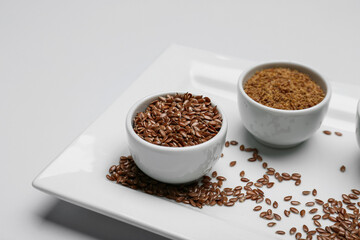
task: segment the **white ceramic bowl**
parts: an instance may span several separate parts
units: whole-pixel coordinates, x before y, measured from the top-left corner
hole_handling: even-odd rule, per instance
[[[360,99],[357,106],[356,119],[356,137],[359,148],[360,146]]]
[[[129,149],[137,166],[145,173],[149,176],[159,181],[174,184],[187,183],[198,179],[210,171],[213,166],[220,157],[224,146],[227,130],[227,119],[220,107],[217,108],[222,115],[223,122],[220,131],[211,139],[203,143],[194,146],[180,147],[178,148],[155,145],[144,140],[137,135],[133,129],[133,120],[137,113],[145,110],[149,104],[160,96],[172,95],[176,93],[162,93],[143,98],[133,105],[133,106],[128,113],[126,120],[126,127],[129,145]],[[213,100],[211,104],[216,105]]]
[[[242,121],[246,129],[260,142],[271,147],[282,148],[292,147],[310,138],[313,134],[320,126],[327,111],[331,95],[331,88],[329,83],[320,73],[309,67],[297,63],[282,61],[276,62],[267,62],[255,65],[249,68],[242,73],[238,81],[238,105]],[[268,107],[257,102],[250,98],[245,92],[243,87],[247,80],[259,70],[275,67],[284,67],[298,70],[309,75],[311,79],[321,87],[325,93],[325,98],[318,104],[310,108],[301,110],[284,110]]]

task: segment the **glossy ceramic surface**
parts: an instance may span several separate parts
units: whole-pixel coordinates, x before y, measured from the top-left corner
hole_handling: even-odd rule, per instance
[[[176,148],[160,146],[150,143],[140,138],[133,130],[133,120],[137,113],[145,110],[148,105],[159,97],[169,94],[172,95],[176,93],[161,93],[149,96],[142,99],[135,103],[128,113],[126,120],[126,127],[130,152],[137,166],[144,172],[151,177],[160,181],[173,184],[187,183],[198,179],[210,171],[213,166],[220,157],[224,146],[227,130],[227,122],[225,114],[222,112],[220,106],[218,109],[223,118],[222,126],[218,134],[208,141],[198,145],[186,147]],[[211,104],[216,106],[216,104],[213,100]],[[202,94],[193,94],[197,96]]]
[[[331,96],[331,88],[329,83],[321,74],[310,68],[301,64],[283,61],[279,62],[268,62],[254,65],[243,72],[239,78],[238,85],[238,104],[242,122],[248,131],[260,142],[271,147],[284,148],[292,147],[310,138],[320,126],[323,120],[328,108]],[[312,80],[316,82],[325,92],[325,97],[322,102],[310,108],[302,110],[284,110],[267,107],[251,99],[245,92],[243,87],[247,80],[258,71],[275,67],[282,67],[296,69],[301,72],[308,74]]]
[[[357,106],[356,121],[356,139],[359,146],[360,148],[360,99]]]
[[[359,151],[355,138],[355,112],[360,86],[343,83],[332,83],[333,95],[328,112],[320,129],[307,141],[297,147],[279,150],[270,148],[260,144],[244,129],[236,104],[236,87],[238,78],[242,70],[254,63],[248,61],[175,45],[165,51],[95,122],[76,139],[48,166],[34,180],[33,185],[38,189],[72,203],[173,239],[189,239],[193,240],[206,239],[285,239],[273,233],[278,230],[288,231],[293,225],[301,230],[303,223],[313,227],[313,222],[309,216],[302,218],[297,215],[292,215],[284,221],[279,221],[274,228],[266,227],[267,221],[261,219],[252,209],[257,205],[250,200],[232,207],[206,207],[200,209],[130,189],[107,180],[105,176],[110,166],[118,163],[120,156],[129,154],[125,125],[126,115],[133,103],[145,96],[161,92],[185,91],[205,93],[226,113],[228,124],[227,140],[233,139],[250,147],[257,147],[266,162],[280,172],[300,172],[302,176],[302,184],[296,188],[292,182],[275,183],[272,189],[262,188],[267,197],[280,203],[276,211],[280,214],[291,206],[282,200],[285,194],[292,195],[300,202],[312,201],[312,196],[302,196],[301,191],[316,188],[320,199],[336,198],[341,200],[341,194],[353,188],[360,188],[360,170]],[[245,186],[239,179],[239,171],[244,170],[248,178],[255,180],[261,177],[265,172],[260,163],[247,161],[249,153],[239,151],[239,145],[223,149],[224,157],[219,159],[212,169],[227,178],[223,187]],[[322,134],[322,130],[339,131],[343,133],[342,137]],[[346,165],[346,174],[342,173],[338,170],[342,164]],[[238,161],[234,167],[229,167],[230,161]],[[269,207],[265,204],[261,203],[264,209]],[[329,222],[320,222],[325,226]]]

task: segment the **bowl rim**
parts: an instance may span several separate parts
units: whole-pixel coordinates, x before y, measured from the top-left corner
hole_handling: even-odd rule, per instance
[[[252,105],[269,112],[273,113],[295,115],[301,115],[316,111],[319,109],[324,107],[330,100],[332,92],[331,86],[328,80],[324,76],[314,69],[304,64],[292,61],[278,60],[280,61],[265,61],[251,66],[244,70],[239,77],[237,86],[238,88],[238,92],[244,96],[247,100]],[[309,108],[297,110],[292,110],[278,109],[266,106],[253,100],[250,96],[248,96],[243,87],[243,83],[245,79],[244,79],[247,74],[257,68],[262,68],[264,69],[274,67],[281,67],[283,65],[289,68],[293,68],[302,72],[305,72],[298,69],[298,67],[306,70],[305,74],[311,73],[318,76],[324,83],[326,87],[326,93],[324,99],[319,103]]]
[[[126,127],[127,131],[135,141],[148,147],[158,151],[171,152],[185,152],[204,149],[209,147],[213,142],[220,140],[223,135],[226,135],[227,131],[228,124],[226,116],[221,108],[211,98],[211,104],[217,107],[218,110],[222,116],[222,123],[220,131],[212,138],[207,141],[206,142],[191,146],[179,147],[170,147],[157,145],[149,142],[143,139],[135,133],[132,125],[133,117],[135,111],[140,105],[145,103],[153,99],[155,99],[161,96],[172,95],[177,93],[180,94],[190,93],[190,92],[176,91],[170,92],[163,92],[149,95],[143,98],[138,100],[130,109],[126,117]],[[204,95],[196,93],[191,93],[194,96]]]

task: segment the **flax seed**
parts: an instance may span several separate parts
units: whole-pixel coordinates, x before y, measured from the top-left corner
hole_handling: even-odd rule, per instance
[[[335,135],[340,136],[344,135],[340,132],[335,132]]]
[[[289,234],[292,235],[296,233],[297,229],[294,227],[293,227],[289,230]]]
[[[292,198],[292,196],[286,196],[285,198],[284,196],[284,201],[290,201]]]
[[[309,213],[312,214],[316,213],[318,210],[317,208],[314,208],[310,210]]]
[[[265,161],[264,163],[263,161],[262,166],[265,170],[266,169],[268,165]]]
[[[262,206],[256,206],[256,208],[255,206],[253,210],[256,211],[260,211],[262,208]]]
[[[225,143],[225,147],[229,147],[230,145],[229,141],[226,141]]]
[[[244,182],[248,182],[249,180],[249,179],[244,177],[240,179],[242,180],[240,181]]]
[[[272,227],[276,225],[276,223],[274,222],[270,222],[266,225],[269,227]]]
[[[299,210],[293,207],[290,207],[290,210],[292,213],[299,214]]]
[[[280,221],[281,220],[281,216],[279,214],[275,213],[273,214],[275,219],[275,220]]]
[[[308,191],[303,191],[302,194],[304,195],[308,195],[312,192]]]
[[[144,111],[137,113],[133,120],[133,128],[136,134],[141,138],[150,143],[166,147],[182,147],[196,145],[207,141],[216,135],[221,128],[222,122],[222,118],[216,107],[212,105],[210,98],[199,96],[194,96],[188,92],[184,94],[178,94],[162,96],[150,103]]]
[[[322,89],[313,81],[310,78],[307,74],[299,72],[298,70],[286,68],[278,67],[276,68],[264,69],[255,73],[244,85],[244,90],[248,96],[257,102],[266,106],[278,109],[293,110],[305,109],[315,105],[322,101],[325,95]],[[311,97],[305,97],[303,92],[311,90]]]
[[[234,140],[233,140],[229,142],[231,143],[230,144],[234,146],[238,145],[238,142]]]
[[[275,234],[284,235],[285,235],[285,232],[281,230],[279,230],[275,232],[277,233]]]
[[[327,135],[331,135],[331,131],[325,130],[322,132]]]
[[[300,212],[300,216],[303,217],[304,217],[306,212],[303,208]]]
[[[291,201],[290,203],[295,206],[302,204],[298,201]]]
[[[321,227],[321,225],[319,221],[318,220],[314,220],[314,223],[317,227]]]
[[[234,167],[236,165],[236,161],[231,161],[233,162],[230,162],[229,166],[230,164],[230,167]]]
[[[314,206],[316,204],[313,202],[307,202],[305,205],[309,207]]]
[[[317,190],[315,189],[313,189],[312,194],[313,196],[317,196]]]
[[[284,215],[287,217],[289,217],[290,213],[290,211],[286,210],[284,210]]]
[[[343,164],[340,168],[341,173],[342,172],[345,172],[346,168]]]
[[[354,194],[359,195],[360,195],[360,191],[356,189],[353,189],[351,190]]]

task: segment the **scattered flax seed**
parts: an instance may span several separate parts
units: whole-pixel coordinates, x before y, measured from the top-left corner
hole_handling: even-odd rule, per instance
[[[309,207],[314,206],[316,204],[313,202],[307,202],[305,205]]]
[[[343,164],[340,168],[341,173],[342,172],[345,172],[346,168]]]
[[[320,199],[315,199],[315,201],[318,205],[322,205],[325,203]]]
[[[290,201],[292,198],[292,196],[286,196],[285,198],[284,196],[284,201]]]
[[[262,206],[256,206],[256,208],[255,206],[253,210],[256,211],[260,211],[262,208]]]
[[[360,191],[356,189],[351,189],[351,191],[357,195],[360,195]]]
[[[244,87],[245,92],[255,101],[266,106],[278,109],[293,110],[297,110],[309,108],[316,105],[322,101],[325,95],[322,89],[315,82],[311,80],[309,76],[294,69],[284,68],[274,68],[264,69],[255,73],[245,84]]]
[[[344,135],[340,132],[335,132],[335,135],[337,136],[341,136]]]
[[[302,194],[304,195],[308,195],[312,192],[308,191],[303,191]]]
[[[221,158],[225,156],[223,155],[225,154],[221,153]]]
[[[246,186],[239,186],[222,188],[222,183],[227,180],[224,176],[218,176],[217,172],[213,171],[209,176],[205,176],[198,182],[187,184],[176,185],[161,183],[145,175],[135,164],[131,156],[122,156],[118,165],[111,165],[105,178],[111,181],[133,189],[139,190],[149,194],[170,199],[180,203],[187,204],[193,207],[201,208],[204,206],[215,206],[232,207],[237,203],[241,203],[247,200],[251,200],[259,204],[265,199],[266,204],[270,205],[275,209],[279,207],[277,201],[272,202],[269,198],[265,198],[265,193],[259,188],[270,183],[271,176],[264,174],[263,177],[254,182],[247,178],[244,178],[246,172],[240,171],[241,180],[246,182]],[[360,233],[360,204],[359,200],[360,190],[352,188],[350,193],[342,194],[340,201],[333,198],[330,198],[325,202],[319,198],[305,204],[308,208],[317,204],[323,206],[319,209],[315,208],[310,209],[309,213],[314,214],[311,219],[316,227],[316,230],[311,230],[305,225],[302,226],[306,234],[303,238],[300,232],[296,233],[297,229],[294,227],[289,230],[290,235],[296,234],[296,239],[313,239],[314,236],[317,240],[334,239],[359,239]],[[259,216],[264,219],[281,221],[282,217],[268,208],[266,211],[260,212]],[[304,209],[299,210],[291,206],[289,210],[284,210],[284,216],[289,217],[291,213],[300,214],[301,217],[305,217],[306,213]],[[275,175],[275,178],[282,177],[287,178],[291,174],[277,172],[274,168],[267,168],[267,164],[264,168]],[[285,196],[283,201],[291,201],[290,204],[297,205],[301,203],[297,201],[292,201],[292,196]],[[299,181],[301,176],[293,173],[290,178],[295,181]],[[248,148],[248,152],[259,154],[255,148]],[[276,222],[269,222],[266,226],[271,227],[276,226]],[[252,210],[260,211],[263,206],[258,205]],[[313,189],[311,192],[313,196],[317,196],[317,190]],[[278,229],[277,234],[284,235],[284,231]],[[328,220],[320,224],[320,220]],[[305,196],[311,194],[306,192]],[[322,210],[324,213],[317,213]],[[259,187],[253,189],[252,186]],[[321,227],[323,224],[328,226]]]
[[[314,225],[318,226],[316,227],[321,227],[321,223],[317,220],[314,220]]]
[[[310,210],[309,213],[312,214],[316,213],[318,210],[317,208],[314,208]]]
[[[249,182],[249,179],[247,178],[241,178],[241,181],[244,182]]]
[[[328,130],[324,130],[323,133],[327,135],[331,135],[331,131]]]
[[[317,190],[315,189],[313,189],[312,194],[313,196],[317,196]]]
[[[290,211],[295,214],[299,214],[299,210],[293,207],[290,207]]]
[[[268,165],[265,161],[264,163],[263,161],[262,166],[265,170],[266,169]]]
[[[230,145],[229,141],[226,141],[225,143],[225,147],[229,147]]]
[[[306,212],[303,208],[300,212],[300,216],[303,217],[304,217]]]
[[[244,151],[245,147],[244,145],[241,145],[240,148],[241,151]]]
[[[280,221],[281,220],[281,216],[279,214],[275,213],[273,214],[275,219],[275,220]]]
[[[269,227],[272,227],[276,225],[276,223],[274,222],[270,222],[266,225]]]
[[[291,201],[290,203],[295,206],[298,205],[302,204],[298,201]]]
[[[289,217],[290,213],[290,211],[286,210],[284,210],[284,215],[287,217]]]
[[[231,161],[233,162],[230,162],[229,166],[230,164],[230,167],[234,167],[236,165],[236,161]]]
[[[234,146],[238,145],[238,142],[234,140],[233,140],[229,142],[231,143],[230,144]]]

